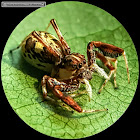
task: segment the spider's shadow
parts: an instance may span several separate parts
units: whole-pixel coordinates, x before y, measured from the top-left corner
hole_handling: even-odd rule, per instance
[[[43,76],[43,75],[47,74],[49,74],[36,68],[31,65],[25,61],[21,54],[21,52],[20,48],[16,50],[11,53],[10,51],[7,53],[3,55],[2,60],[3,62],[8,64],[10,66],[15,68],[20,71],[22,71],[25,75],[29,75],[34,78],[38,79],[39,82]]]

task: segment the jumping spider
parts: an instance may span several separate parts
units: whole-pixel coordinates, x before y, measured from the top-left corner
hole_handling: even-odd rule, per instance
[[[113,45],[97,41],[92,41],[88,43],[87,48],[87,53],[88,61],[86,62],[85,56],[79,53],[71,53],[70,48],[65,40],[58,27],[55,20],[51,19],[49,24],[47,28],[52,25],[58,36],[59,40],[54,36],[45,31],[34,31],[29,34],[22,42],[18,48],[21,47],[23,56],[29,63],[36,67],[45,71],[50,71],[52,75],[44,75],[41,82],[43,94],[44,98],[55,101],[55,100],[48,96],[47,95],[47,89],[51,90],[54,96],[62,100],[66,104],[75,110],[79,112],[88,112],[105,111],[108,109],[96,110],[83,110],[74,100],[69,93],[71,93],[79,89],[80,83],[86,84],[86,89],[89,95],[90,100],[92,96],[92,89],[88,81],[92,79],[92,73],[95,71],[106,79],[100,89],[99,94],[107,82],[111,77],[114,73],[114,86],[117,87],[116,81],[117,59],[118,56],[123,55],[125,62],[127,71],[128,79],[128,83],[130,80],[129,75],[128,64],[124,50],[120,48]],[[106,67],[110,70],[109,75],[100,67],[96,63],[96,58],[100,59]],[[97,47],[102,53],[95,50]],[[112,65],[111,62],[115,62],[115,66]]]

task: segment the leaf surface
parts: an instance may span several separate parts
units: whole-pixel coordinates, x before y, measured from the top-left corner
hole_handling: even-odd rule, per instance
[[[3,86],[7,99],[14,110],[24,122],[36,130],[44,134],[54,137],[71,139],[82,138],[96,134],[104,130],[110,126],[120,118],[129,106],[134,96],[138,81],[138,75],[139,71],[137,54],[133,43],[129,35],[123,26],[111,15],[99,8],[85,3],[77,2],[60,2],[58,3],[50,4],[33,12],[18,24],[10,36],[5,47],[1,65],[1,73]],[[9,50],[16,48],[27,35],[34,30],[44,31],[52,17],[53,18],[56,20],[59,27],[66,40],[71,48],[72,52],[76,52],[86,55],[86,48],[89,41],[100,41],[112,44],[124,49],[127,56],[130,74],[130,84],[128,84],[126,69],[123,57],[118,57],[117,81],[118,89],[114,89],[113,78],[107,83],[100,95],[96,94],[104,81],[105,80],[96,73],[93,74],[93,78],[90,82],[93,92],[93,99],[89,103],[87,94],[74,98],[83,109],[99,109],[108,108],[108,112],[104,112],[87,114],[81,114],[76,112],[72,113],[63,107],[57,106],[43,100],[40,82],[42,77],[46,73],[35,68],[28,64],[22,57],[19,50],[14,51],[11,57]],[[56,36],[56,33],[51,26],[48,31]],[[77,92],[81,92],[85,90],[85,86],[83,84]],[[100,61],[96,62],[101,66],[103,66]]]

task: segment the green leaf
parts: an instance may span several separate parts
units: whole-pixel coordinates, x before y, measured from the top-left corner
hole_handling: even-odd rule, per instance
[[[138,75],[139,71],[137,54],[133,43],[129,35],[123,26],[112,16],[105,11],[95,6],[79,2],[60,2],[48,5],[46,7],[40,8],[29,15],[17,25],[7,41],[3,54],[1,72],[3,87],[8,100],[13,109],[24,122],[36,130],[42,133],[53,137],[69,139],[73,139],[87,137],[98,133],[104,130],[110,126],[120,118],[129,106],[134,96],[138,81]],[[86,55],[86,48],[89,41],[100,41],[112,44],[125,50],[128,61],[130,76],[130,84],[128,84],[126,69],[123,57],[119,57],[118,60],[117,79],[118,89],[114,89],[113,78],[108,82],[100,95],[97,93],[102,84],[104,79],[96,73],[93,74],[93,78],[90,82],[93,90],[93,99],[89,103],[87,94],[74,98],[83,109],[99,109],[108,108],[108,112],[104,112],[85,114],[86,113],[80,114],[75,111],[73,113],[64,108],[43,100],[40,82],[42,77],[46,73],[35,68],[25,62],[21,55],[19,50],[14,51],[11,57],[9,52],[11,49],[16,48],[27,35],[34,30],[45,30],[49,22],[53,18],[56,20],[66,40],[71,48],[72,52],[76,52]],[[51,26],[48,31],[56,36],[56,33]],[[84,91],[86,86],[82,85],[78,92]],[[98,60],[99,65],[102,65]]]

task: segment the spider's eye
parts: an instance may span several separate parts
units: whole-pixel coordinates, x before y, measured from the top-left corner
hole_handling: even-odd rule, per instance
[[[83,60],[83,63],[86,64],[86,60]]]
[[[80,65],[79,63],[79,68],[83,67],[82,66],[82,62]]]

